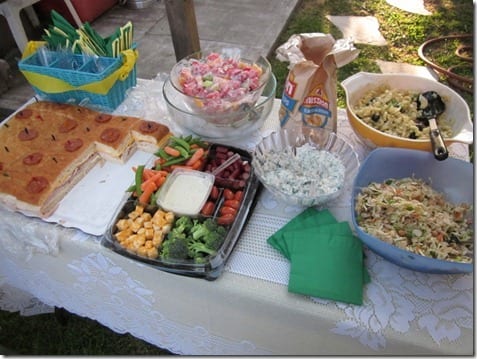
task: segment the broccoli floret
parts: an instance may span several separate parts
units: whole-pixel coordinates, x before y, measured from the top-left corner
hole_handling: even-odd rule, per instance
[[[168,233],[167,238],[164,242],[161,254],[161,258],[166,259],[193,259],[195,263],[207,263],[207,257],[215,255],[223,242],[227,231],[224,227],[217,224],[213,219],[209,218],[202,222],[197,219],[192,219],[187,216],[182,216],[177,219],[172,230]]]
[[[202,223],[196,221],[194,225],[191,229],[191,234],[195,240],[201,240],[206,242],[207,236],[211,233],[217,233],[225,237],[226,231],[225,227],[218,225],[212,218],[208,218]]]
[[[190,231],[193,228],[194,224],[193,220],[190,217],[186,216],[181,216],[175,221],[174,226],[172,230],[177,233],[186,233]]]
[[[197,259],[204,256],[217,254],[216,253],[216,251],[207,247],[204,243],[196,241],[194,242],[189,242],[188,248],[189,250],[189,255],[195,259]]]
[[[223,243],[224,240],[227,233],[227,229],[223,226],[217,224],[217,222],[210,218],[204,221],[204,225],[209,229],[209,234],[202,238],[207,247],[216,250],[218,250]]]
[[[187,237],[183,234],[170,232],[168,235],[167,240],[165,240],[162,247],[161,256],[162,259],[188,259],[189,251]]]
[[[216,251],[220,248],[224,241],[225,235],[225,233],[219,233],[222,231],[216,231],[214,232],[209,232],[209,233],[205,238],[205,244],[207,247]]]
[[[224,226],[218,225],[215,221],[214,224],[215,222],[215,227],[214,232],[218,233],[219,235],[224,236],[227,234],[227,230]]]
[[[225,227],[218,225],[213,219],[209,218],[202,223],[196,221],[191,230],[192,237],[194,245],[193,245],[191,250],[191,245],[189,245],[189,250],[195,253],[199,252],[202,253],[206,253],[210,255],[215,254],[222,244],[226,235],[227,231]]]
[[[201,223],[197,221],[196,221],[194,225],[191,229],[190,232],[194,240],[201,240],[205,237],[210,233],[210,229],[208,227],[205,223]]]

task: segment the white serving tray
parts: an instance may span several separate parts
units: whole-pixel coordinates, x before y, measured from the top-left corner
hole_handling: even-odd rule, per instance
[[[137,150],[124,165],[107,161],[101,161],[79,182],[74,187],[62,200],[56,211],[50,217],[42,219],[48,222],[57,223],[65,227],[74,227],[93,235],[102,235],[106,230],[123,199],[130,194],[124,191],[134,182],[134,174],[132,167],[145,164],[152,158],[153,154]]]

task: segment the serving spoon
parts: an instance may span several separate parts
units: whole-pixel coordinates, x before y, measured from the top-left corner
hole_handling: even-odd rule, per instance
[[[433,153],[435,158],[440,161],[445,160],[448,156],[448,151],[440,131],[437,125],[436,118],[445,111],[446,106],[439,94],[434,91],[427,91],[420,94],[417,100],[417,109],[421,111],[421,113],[418,119],[430,127],[430,137]]]

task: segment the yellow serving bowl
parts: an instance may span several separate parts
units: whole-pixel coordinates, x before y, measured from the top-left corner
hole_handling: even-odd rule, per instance
[[[359,138],[367,145],[372,148],[379,147],[396,147],[428,151],[432,151],[430,139],[410,139],[389,134],[375,129],[364,122],[353,112],[353,106],[370,90],[385,85],[392,89],[407,90],[422,92],[432,90],[439,93],[446,105],[446,109],[440,118],[451,122],[452,136],[444,139],[446,145],[457,142],[469,144],[473,143],[473,126],[468,105],[459,94],[450,88],[434,80],[419,76],[401,73],[385,74],[360,72],[340,82],[346,94],[346,103],[348,118],[353,129]]]

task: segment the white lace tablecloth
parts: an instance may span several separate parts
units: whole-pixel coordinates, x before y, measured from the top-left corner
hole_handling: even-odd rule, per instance
[[[179,276],[163,272],[121,256],[101,246],[98,237],[0,209],[0,309],[14,311],[27,315],[51,311],[54,306],[62,307],[74,313],[92,318],[120,333],[128,332],[151,343],[179,354],[210,355],[388,355],[470,355],[474,353],[473,328],[473,275],[434,275],[415,272],[398,267],[367,251],[366,264],[372,280],[365,288],[363,306],[357,306],[292,294],[287,291],[289,263],[265,242],[268,237],[304,208],[283,205],[264,190],[221,277],[214,281]],[[149,118],[166,116],[160,93],[161,80],[139,81],[139,85],[117,111]],[[339,110],[338,132],[354,146],[362,161],[369,150],[356,137],[349,126],[344,110]],[[278,128],[277,115],[279,100],[274,107],[261,132],[239,145],[251,149],[261,136]],[[338,220],[349,220],[350,187],[331,205],[330,209]],[[465,159],[469,154],[464,145],[451,145],[451,155]]]

